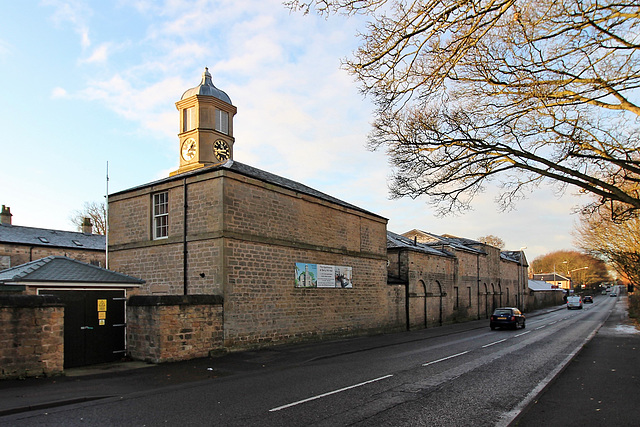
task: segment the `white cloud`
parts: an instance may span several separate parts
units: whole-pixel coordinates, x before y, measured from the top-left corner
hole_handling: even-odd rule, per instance
[[[111,48],[111,43],[103,43],[94,49],[89,56],[85,59],[81,60],[81,62],[86,63],[105,63],[108,59]]]
[[[67,91],[63,88],[59,87],[57,87],[52,90],[51,97],[55,99],[60,98],[66,98],[68,95]]]
[[[89,35],[89,29],[86,21],[91,16],[92,12],[85,2],[78,0],[43,0],[43,4],[53,7],[55,10],[52,19],[57,25],[62,26],[66,23],[70,23],[73,27],[75,32],[80,36],[80,40],[82,48],[87,48],[92,44]]]

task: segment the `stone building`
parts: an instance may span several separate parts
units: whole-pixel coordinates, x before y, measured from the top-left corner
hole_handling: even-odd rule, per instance
[[[105,236],[92,233],[91,221],[85,222],[82,232],[73,232],[12,225],[12,215],[9,208],[3,205],[0,214],[0,270],[16,266],[50,256],[65,256],[99,266],[105,266],[106,250]]]
[[[495,308],[501,306],[512,306],[524,309],[527,283],[527,263],[523,251],[504,251],[477,241],[448,235],[440,236],[420,230],[413,230],[400,235],[389,232],[387,250],[389,283],[405,285],[407,322],[408,329],[414,329],[438,326],[449,323],[488,318]]]
[[[386,283],[386,219],[382,217],[298,183],[238,162],[233,159],[233,117],[236,111],[228,96],[214,86],[209,73],[205,70],[201,84],[187,91],[176,104],[180,119],[179,147],[180,167],[167,178],[109,195],[110,219],[109,257],[111,269],[146,280],[138,295],[156,295],[154,306],[169,299],[160,296],[220,296],[223,306],[223,347],[234,349],[323,337],[395,330],[404,327],[404,312],[397,310],[399,289]],[[144,297],[132,297],[130,324],[147,317],[149,309],[134,308]],[[303,270],[313,279],[304,283],[297,281]],[[181,299],[182,309],[189,310],[188,299]],[[138,357],[155,349],[139,349]],[[159,332],[155,335],[161,342],[167,334]],[[161,360],[173,359],[175,355],[164,355]],[[152,344],[169,346],[168,341]],[[133,332],[129,342],[137,342]]]

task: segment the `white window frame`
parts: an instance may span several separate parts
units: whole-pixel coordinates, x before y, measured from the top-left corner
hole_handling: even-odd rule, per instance
[[[169,214],[168,197],[168,191],[153,194],[153,236],[153,240],[168,238]]]
[[[187,132],[196,128],[196,111],[195,107],[191,107],[183,109],[183,132]]]
[[[227,135],[229,134],[229,113],[219,109],[215,109],[215,130],[224,134]]]

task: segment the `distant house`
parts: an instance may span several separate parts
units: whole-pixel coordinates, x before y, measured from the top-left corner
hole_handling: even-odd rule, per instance
[[[10,208],[3,205],[0,214],[0,270],[23,264],[49,256],[64,256],[98,266],[105,266],[105,255],[106,241],[105,236],[92,233],[92,226],[90,222],[85,225],[82,232],[74,232],[12,225]]]
[[[570,289],[570,279],[566,277],[556,273],[545,273],[541,274],[533,274],[533,281],[543,281],[549,283],[556,288],[563,289],[567,290]]]

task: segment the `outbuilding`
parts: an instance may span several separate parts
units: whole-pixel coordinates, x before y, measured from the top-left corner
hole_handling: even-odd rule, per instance
[[[0,295],[15,294],[38,296],[54,296],[64,304],[64,369],[68,368],[118,360],[126,355],[126,301],[131,292],[144,284],[143,280],[75,260],[67,257],[50,256],[38,260],[0,271]],[[47,325],[21,325],[25,328],[43,328]],[[13,323],[20,323],[20,319],[12,319]],[[20,346],[29,345],[20,342]]]

